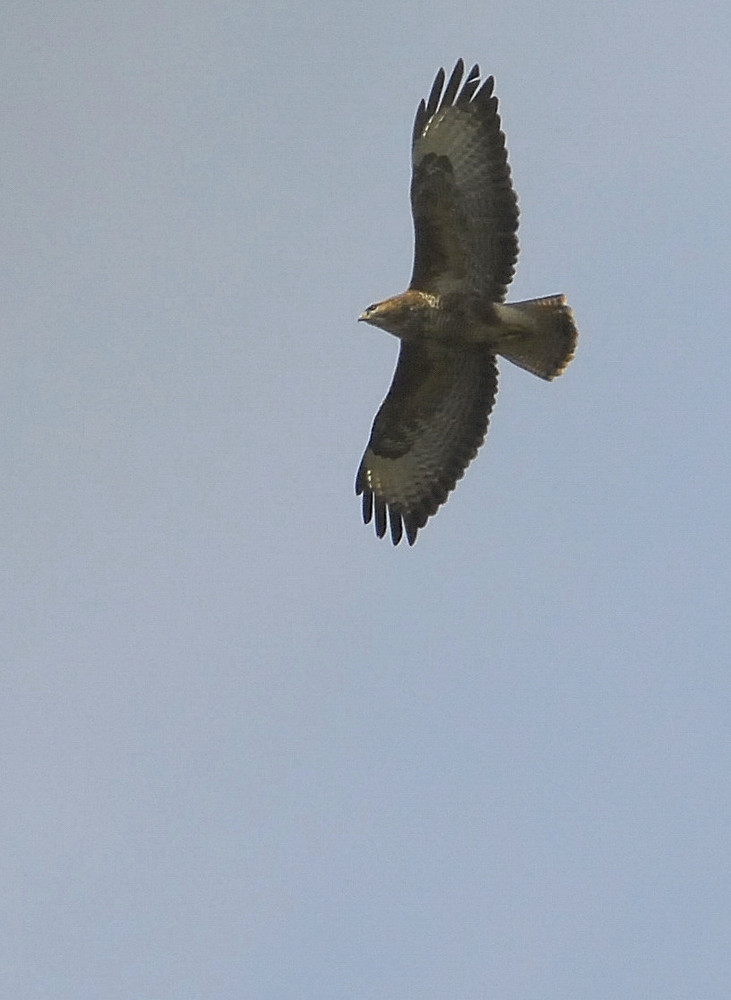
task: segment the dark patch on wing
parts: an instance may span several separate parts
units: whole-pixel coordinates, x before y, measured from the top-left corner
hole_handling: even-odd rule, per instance
[[[393,459],[397,458],[408,452],[426,415],[437,405],[440,388],[439,381],[428,351],[418,344],[403,343],[390,389],[375,418],[371,433],[370,446],[377,455]]]

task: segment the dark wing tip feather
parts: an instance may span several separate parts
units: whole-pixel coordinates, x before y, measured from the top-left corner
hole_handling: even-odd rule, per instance
[[[439,105],[440,109],[451,106],[454,103],[464,71],[464,64],[462,59],[459,59],[456,64],[453,70]]]
[[[475,64],[466,79],[458,97],[455,103],[458,105],[463,105],[470,102],[475,92],[480,84],[480,75],[479,66]]]
[[[425,112],[427,118],[431,117],[436,111],[439,105],[439,101],[445,78],[445,72],[443,68],[440,68],[436,76],[426,104]]]
[[[426,104],[424,99],[422,99],[417,110],[412,133],[412,144],[415,143],[418,136],[421,132],[424,124],[427,118]]]
[[[398,545],[402,537],[403,528],[402,521],[402,515],[399,513],[391,506],[389,509],[389,517],[391,533],[391,538],[394,545]]]
[[[365,524],[370,523],[373,513],[373,493],[369,490],[365,490],[363,494],[363,519]]]
[[[385,534],[387,525],[387,504],[381,499],[377,497],[375,499],[375,529],[378,539],[382,538]]]
[[[493,76],[491,74],[483,83],[476,95],[475,100],[478,101],[482,101],[492,96],[495,81]]]
[[[406,517],[404,518],[408,542],[410,546],[414,545],[418,533],[419,527],[413,518]]]
[[[414,123],[412,137],[412,143],[415,142],[418,136],[422,131],[428,121],[436,112],[439,106],[445,79],[445,72],[443,68],[440,68],[435,77],[431,90],[427,99],[422,99],[417,110]]]

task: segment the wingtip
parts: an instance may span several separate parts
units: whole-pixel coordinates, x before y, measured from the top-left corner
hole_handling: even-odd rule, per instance
[[[391,535],[391,539],[394,546],[397,546],[401,540],[403,532],[403,526],[401,514],[396,512],[392,507],[389,510],[389,516]]]

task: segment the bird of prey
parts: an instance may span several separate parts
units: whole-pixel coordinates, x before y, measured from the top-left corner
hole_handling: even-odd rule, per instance
[[[562,294],[509,304],[504,302],[518,255],[518,208],[510,172],[492,76],[482,82],[477,64],[464,79],[464,63],[459,59],[446,85],[444,69],[438,71],[428,99],[419,104],[413,128],[411,202],[415,234],[414,264],[410,285],[403,293],[370,306],[359,318],[400,338],[400,352],[391,387],[376,416],[356,480],[356,494],[362,494],[364,523],[374,518],[376,534],[383,538],[388,524],[394,546],[404,533],[412,546],[419,530],[446,500],[483,443],[497,390],[497,355],[549,381],[563,372],[573,355],[577,337],[572,314]]]

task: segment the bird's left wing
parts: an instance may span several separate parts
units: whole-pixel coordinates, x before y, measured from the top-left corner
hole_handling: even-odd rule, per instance
[[[393,543],[398,544],[405,529],[409,543],[413,545],[418,531],[446,500],[484,440],[497,389],[497,372],[494,355],[482,344],[457,344],[434,340],[418,342],[403,341],[391,387],[374,421],[370,439],[356,478],[356,494],[363,494],[363,516],[366,524],[375,516],[376,535],[383,538],[389,521]]]
[[[492,302],[503,301],[512,278],[518,251],[518,205],[512,184],[496,97],[493,93],[493,77],[482,82],[476,65],[462,82],[464,67],[460,59],[445,87],[445,71],[439,70],[428,99],[419,105],[413,128],[411,201],[415,233],[414,266],[410,288],[442,294],[451,292],[476,293]]]

